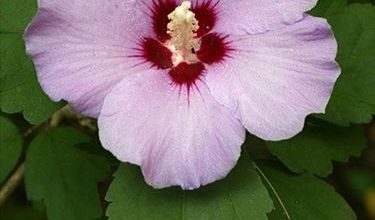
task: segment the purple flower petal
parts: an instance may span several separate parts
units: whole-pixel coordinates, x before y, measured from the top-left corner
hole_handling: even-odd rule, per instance
[[[307,17],[301,21],[279,30],[257,35],[247,35],[240,37],[232,37],[232,45],[234,49],[231,53],[231,58],[227,59],[224,65],[207,66],[207,83],[215,99],[229,107],[237,116],[251,133],[267,140],[278,140],[290,138],[302,130],[305,117],[312,113],[323,113],[330,97],[335,82],[341,71],[335,61],[337,50],[337,45],[329,26],[325,20],[312,17]]]
[[[292,24],[303,18],[303,13],[313,8],[316,4],[318,0],[235,0],[237,1],[229,0],[192,0],[193,4],[201,4],[203,3],[213,5],[216,12],[217,12],[216,16],[217,20],[215,23],[215,31],[234,34],[253,33],[261,33],[270,30],[274,30],[287,25]]]
[[[170,30],[174,35],[168,33],[169,15],[183,0],[69,0],[40,0],[38,13],[25,34],[26,47],[35,64],[41,86],[53,100],[68,100],[80,113],[99,118],[99,135],[104,147],[111,151],[120,160],[140,165],[148,183],[157,188],[178,185],[185,189],[193,189],[224,177],[236,163],[245,137],[245,127],[252,133],[266,140],[277,140],[289,138],[302,130],[305,118],[308,114],[324,112],[340,70],[335,61],[337,46],[329,26],[325,20],[311,17],[304,17],[304,13],[316,4],[316,0],[194,0],[192,8],[197,20],[191,20],[194,26],[198,20],[197,36],[187,34],[188,39],[181,30],[188,30],[186,24],[173,23],[173,27],[179,27],[183,29]],[[189,47],[175,47],[176,39]]]
[[[205,85],[200,81],[188,90],[185,85],[176,86],[167,74],[162,71],[150,70],[144,73],[123,79],[106,98],[98,121],[100,138],[104,147],[111,151],[120,160],[140,165],[144,174],[146,181],[155,188],[161,188],[174,185],[178,185],[185,189],[193,189],[225,177],[235,164],[240,155],[241,145],[245,138],[245,130],[241,124],[228,109],[219,104],[213,99]]]
[[[137,72],[133,67],[140,61],[129,56],[138,45],[140,39],[153,33],[151,18],[145,15],[148,10],[147,6],[140,1],[122,0],[101,1],[95,0],[72,0],[68,1],[56,0],[40,0],[38,13],[29,27],[25,35],[26,47],[35,64],[41,86],[50,97],[56,101],[63,99],[68,101],[79,111],[89,116],[98,117],[105,95],[126,75]]]

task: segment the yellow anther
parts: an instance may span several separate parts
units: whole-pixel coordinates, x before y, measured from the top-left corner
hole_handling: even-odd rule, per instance
[[[171,40],[168,42],[169,46],[176,54],[175,58],[177,63],[182,60],[189,59],[189,56],[191,56],[191,51],[196,48],[197,41],[193,39],[196,37],[196,32],[199,28],[197,19],[195,18],[195,14],[190,10],[191,6],[191,2],[185,0],[181,5],[176,8],[173,12],[168,15],[170,21],[167,26],[168,30],[167,33],[171,36]]]

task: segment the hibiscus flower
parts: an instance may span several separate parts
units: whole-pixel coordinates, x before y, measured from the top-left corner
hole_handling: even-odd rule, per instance
[[[163,0],[39,0],[39,11],[24,35],[28,53],[34,61],[39,81],[42,87],[53,101],[66,100],[79,112],[98,119],[99,134],[103,147],[109,150],[120,160],[141,166],[146,182],[156,188],[178,185],[185,189],[194,189],[225,177],[237,162],[247,131],[265,140],[280,140],[290,138],[302,130],[306,115],[324,112],[340,69],[335,61],[337,45],[329,25],[324,19],[309,16],[305,13],[316,5],[316,0],[195,0],[191,1]]]

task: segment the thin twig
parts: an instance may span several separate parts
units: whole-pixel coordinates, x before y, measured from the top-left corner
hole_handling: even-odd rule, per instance
[[[0,190],[0,207],[6,202],[8,198],[18,186],[23,178],[25,170],[25,162],[22,162],[15,171],[6,182]]]
[[[25,161],[22,161],[17,168],[7,180],[0,190],[0,207],[4,204],[21,182],[24,176],[25,170]],[[43,124],[36,125],[27,130],[23,135],[24,139],[25,138],[33,137],[42,127],[46,125],[46,123],[41,123]]]
[[[36,125],[28,129],[23,135],[24,138],[27,138],[33,136],[39,129],[45,125],[43,122],[42,124]]]

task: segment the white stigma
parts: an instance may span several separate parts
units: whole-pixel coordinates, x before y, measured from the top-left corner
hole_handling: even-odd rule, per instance
[[[199,28],[198,24],[198,20],[195,18],[195,14],[190,10],[191,6],[191,2],[185,0],[181,5],[176,8],[173,12],[168,15],[170,21],[167,26],[168,30],[167,33],[171,36],[171,40],[168,42],[168,46],[174,54],[173,59],[173,63],[177,64],[183,61],[189,62],[195,59],[195,55],[191,51],[196,49],[198,45],[197,40],[193,39],[197,36],[196,32]]]

